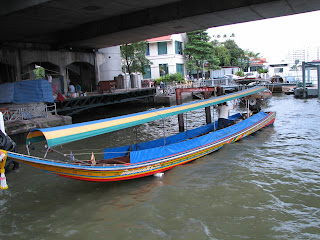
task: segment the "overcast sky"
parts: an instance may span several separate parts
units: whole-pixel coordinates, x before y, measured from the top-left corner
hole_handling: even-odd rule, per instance
[[[289,49],[304,49],[305,46],[316,46],[320,47],[320,32],[319,28],[320,18],[320,11],[313,12],[300,14],[276,18],[256,21],[252,22],[236,24],[221,27],[211,28],[208,31],[210,36],[219,34],[222,36],[226,33],[228,37],[233,33],[235,34],[235,38],[233,38],[240,48],[244,49],[248,49],[256,53],[260,52],[260,56],[265,57],[269,63],[274,63],[279,62],[284,59]]]

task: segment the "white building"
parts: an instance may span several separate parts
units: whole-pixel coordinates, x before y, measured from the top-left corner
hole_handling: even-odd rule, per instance
[[[303,62],[311,62],[315,60],[319,60],[320,58],[320,47],[305,47],[302,49],[293,49],[287,52],[286,61],[289,63],[290,67],[300,64]]]
[[[146,57],[153,63],[146,68],[146,74],[144,75],[144,79],[154,79],[158,78],[167,74],[180,73],[184,76],[186,75],[186,71],[184,51],[184,47],[187,40],[187,36],[186,33],[176,34],[159,37],[146,40],[148,43],[148,47]]]
[[[121,61],[120,46],[113,46],[115,47],[110,47],[97,50],[105,55],[105,62],[99,66],[100,79],[101,81],[105,81],[114,80],[114,77],[119,76],[117,75],[122,74]]]
[[[242,69],[236,66],[222,66],[221,69],[217,70],[209,70],[210,72],[210,78],[215,78],[224,77],[226,75],[235,75],[238,71],[242,71],[240,70]]]
[[[289,76],[290,69],[291,69],[288,63],[282,62],[280,63],[270,63],[268,66],[268,75],[271,76],[271,77],[276,75],[281,76]]]

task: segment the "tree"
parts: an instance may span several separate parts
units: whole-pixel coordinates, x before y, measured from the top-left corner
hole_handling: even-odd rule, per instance
[[[260,53],[253,53],[255,52],[248,50],[250,49],[245,49],[247,50],[244,50],[245,55],[249,57],[253,57],[256,58],[260,57]]]
[[[145,41],[135,43],[122,45],[120,48],[121,52],[121,56],[124,60],[124,67],[128,70],[126,71],[130,74],[133,72],[139,72],[143,74],[145,74],[145,67],[151,64],[153,64],[146,57],[147,46],[147,42]]]
[[[216,57],[218,57],[220,61],[220,66],[231,66],[231,65],[240,67],[243,71],[247,71],[250,65],[250,57],[259,57],[260,53],[254,53],[253,51],[241,49],[235,42],[234,40],[230,40],[230,39],[224,42],[220,42],[216,39],[212,41],[212,43]],[[234,32],[230,37],[234,37],[235,36]]]
[[[230,66],[231,64],[231,55],[229,50],[221,44],[214,46],[214,51],[216,56],[219,60],[220,62],[220,66]]]
[[[210,69],[219,69],[219,59],[214,55],[213,46],[209,41],[210,38],[205,30],[200,30],[187,33],[189,41],[185,46],[186,65],[187,69],[191,72],[195,70],[197,73],[197,77],[199,80],[199,73],[201,70],[204,75],[204,66]]]
[[[234,40],[229,40],[225,41],[224,45],[230,52],[231,57],[230,62],[231,60],[231,65],[238,66],[239,66],[240,61],[238,60],[241,59],[245,58],[245,54],[244,50],[243,50],[236,44]]]

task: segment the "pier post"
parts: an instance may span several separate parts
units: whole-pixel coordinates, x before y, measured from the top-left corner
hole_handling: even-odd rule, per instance
[[[305,71],[306,69],[305,62],[302,62],[302,73],[303,83],[302,88],[303,86],[303,90],[302,93],[303,91],[303,96],[301,97],[306,98],[306,75]]]
[[[179,128],[179,132],[184,132],[184,121],[183,114],[178,114],[178,120]],[[182,104],[182,100],[181,89],[179,88],[177,88],[175,89],[176,93],[176,101],[177,105],[181,105]]]
[[[204,98],[207,99],[210,97],[210,93],[216,91],[216,88],[214,87],[201,87],[199,88],[177,88],[175,89],[176,93],[176,101],[177,105],[181,105],[182,103],[182,97],[181,93],[184,92],[204,92]],[[178,114],[179,130],[179,132],[184,132],[184,125],[183,114]],[[211,118],[210,107],[206,107],[205,110],[206,114],[206,118],[207,124],[210,123],[211,123]]]
[[[211,114],[210,105],[209,107],[205,107],[206,120],[206,124],[210,124],[212,122],[211,118]],[[210,96],[211,92],[204,92],[204,99],[206,99],[210,98]]]

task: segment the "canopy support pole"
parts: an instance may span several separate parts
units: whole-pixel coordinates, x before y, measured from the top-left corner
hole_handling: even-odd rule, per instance
[[[215,117],[215,110],[214,106],[212,106],[213,120],[213,128],[215,132],[216,130]]]
[[[45,159],[47,155],[50,148],[47,146],[47,149],[45,153],[44,158]]]
[[[163,135],[164,143],[164,147],[166,144],[166,140],[165,127],[165,123],[164,118],[162,118],[163,126]]]
[[[249,102],[250,101],[246,98],[247,112],[247,118],[251,117],[250,116]]]
[[[136,152],[138,149],[138,145],[137,140],[138,142],[137,137],[137,129],[138,128],[134,127],[135,138]]]
[[[186,137],[188,140],[188,115],[187,117],[188,112],[184,113],[186,114]]]

